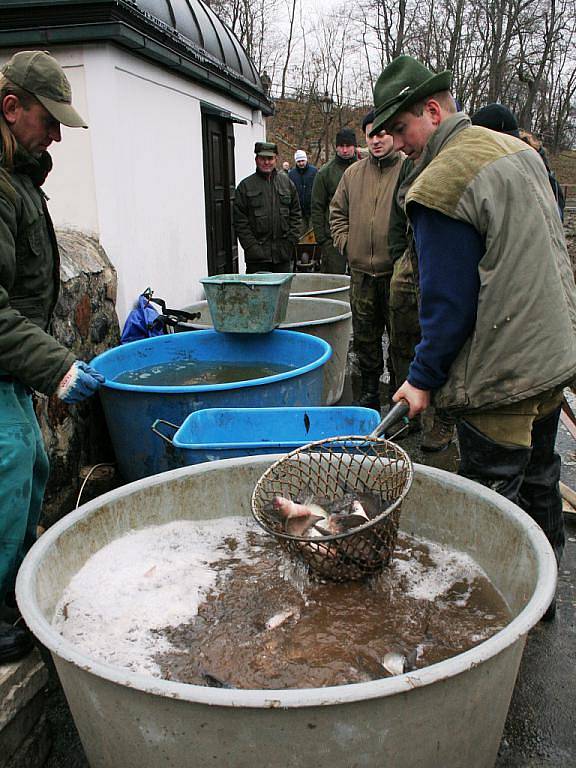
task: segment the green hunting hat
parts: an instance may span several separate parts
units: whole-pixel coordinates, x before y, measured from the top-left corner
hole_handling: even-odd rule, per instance
[[[15,54],[0,71],[9,81],[32,94],[47,110],[52,116],[62,124],[71,127],[88,127],[85,121],[71,105],[72,96],[70,84],[60,64],[47,51],[23,51]]]
[[[382,72],[374,88],[374,97],[375,117],[371,132],[371,136],[382,130],[387,122],[398,113],[405,110],[412,105],[438,92],[451,89],[452,73],[447,70],[435,74],[415,59],[404,54],[393,60]]]
[[[278,149],[276,143],[266,142],[256,142],[254,150],[255,155],[263,157],[273,157],[278,155]]]

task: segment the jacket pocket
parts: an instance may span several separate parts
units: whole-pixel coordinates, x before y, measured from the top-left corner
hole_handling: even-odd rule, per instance
[[[281,223],[281,230],[283,235],[287,235],[289,232],[290,224],[289,220],[290,216],[290,212],[291,194],[279,194],[279,207]]]

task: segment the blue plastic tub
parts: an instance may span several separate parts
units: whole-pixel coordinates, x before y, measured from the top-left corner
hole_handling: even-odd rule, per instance
[[[367,435],[379,425],[380,416],[374,409],[355,407],[289,407],[285,408],[218,408],[196,411],[188,416],[171,439],[172,445],[181,452],[187,465],[222,459],[263,454],[287,453],[310,442],[340,435]],[[175,426],[164,422],[163,426],[155,425],[158,435],[169,441],[166,431]]]
[[[125,479],[131,481],[185,465],[181,451],[158,439],[151,430],[151,426],[158,418],[180,425],[193,411],[218,407],[253,407],[322,406],[323,367],[331,355],[331,346],[321,339],[294,331],[277,330],[265,335],[224,334],[211,330],[206,330],[160,336],[116,347],[96,357],[91,364],[107,378],[100,390],[100,396],[120,471]],[[114,378],[124,371],[133,371],[158,363],[193,360],[216,362],[261,362],[297,365],[294,369],[275,375],[236,383],[172,387],[144,386],[115,382]]]
[[[258,273],[246,275],[233,274],[219,275],[201,279],[206,295],[215,330],[223,332],[242,333],[268,333],[285,320],[293,273]]]

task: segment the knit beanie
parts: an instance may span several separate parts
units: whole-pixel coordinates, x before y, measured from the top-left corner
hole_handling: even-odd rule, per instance
[[[519,137],[519,128],[517,120],[511,111],[503,105],[498,103],[491,103],[480,109],[471,116],[471,120],[472,124],[517,137]]]
[[[356,136],[353,130],[348,128],[343,128],[336,133],[336,137],[335,146],[350,145],[357,146]]]
[[[295,152],[294,156],[294,160],[297,162],[301,160],[307,161],[307,155],[305,151],[300,149]]]

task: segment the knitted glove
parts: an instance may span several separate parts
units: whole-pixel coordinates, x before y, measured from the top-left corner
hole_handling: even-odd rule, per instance
[[[65,402],[71,404],[75,404],[93,395],[105,380],[104,376],[84,362],[77,359],[65,375],[59,384],[56,393],[59,398]]]

